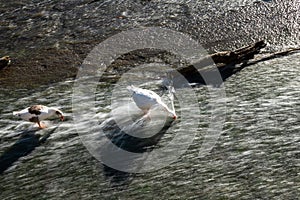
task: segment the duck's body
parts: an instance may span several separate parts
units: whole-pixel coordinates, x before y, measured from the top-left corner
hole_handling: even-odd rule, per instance
[[[40,122],[42,122],[41,121],[54,116],[58,116],[61,120],[64,120],[63,112],[56,108],[44,106],[42,105],[32,105],[34,106],[29,107],[17,112],[13,112],[14,115],[18,116],[24,120],[36,123],[38,124],[40,128],[44,128]]]
[[[130,85],[132,86],[128,86],[127,89],[132,92],[132,97],[134,101],[138,108],[140,108],[146,115],[150,109],[154,106],[160,106],[172,115],[173,119],[176,119],[177,117],[174,110],[169,109],[165,103],[164,103],[159,95],[154,92],[150,90],[140,88]]]

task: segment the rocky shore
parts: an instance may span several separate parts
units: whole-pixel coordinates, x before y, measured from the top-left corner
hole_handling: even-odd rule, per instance
[[[0,6],[1,17],[0,24],[0,56],[10,55],[12,62],[10,66],[0,71],[0,85],[4,88],[30,88],[52,83],[76,76],[77,70],[88,53],[99,43],[113,35],[132,28],[154,26],[166,28],[187,34],[201,43],[206,50],[210,53],[227,50],[233,50],[263,39],[272,46],[295,45],[299,36],[299,21],[297,22],[299,11],[292,1],[258,1],[250,5],[244,5],[240,7],[225,8],[217,4],[205,2],[189,1],[189,4],[182,1],[175,2],[155,1],[102,1],[88,0],[80,1],[76,0],[64,2],[58,1],[45,1],[37,3],[28,0],[20,2],[11,1],[4,3]],[[127,63],[117,60],[117,65],[121,66]],[[153,56],[153,54],[144,53],[145,58]],[[268,51],[273,51],[269,47]]]

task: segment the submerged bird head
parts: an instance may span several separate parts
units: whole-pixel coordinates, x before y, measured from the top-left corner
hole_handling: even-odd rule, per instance
[[[173,120],[176,120],[177,119],[177,115],[176,115],[175,111],[173,111],[171,112]]]
[[[173,119],[174,120],[178,119],[177,118],[177,116],[174,112]]]
[[[176,120],[177,118],[177,114],[176,116],[175,110],[173,110],[169,109],[166,105],[163,105],[164,109],[172,116],[173,120]]]

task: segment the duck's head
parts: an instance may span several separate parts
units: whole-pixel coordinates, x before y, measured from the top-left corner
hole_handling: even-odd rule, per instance
[[[61,111],[57,109],[55,112],[55,113],[60,119],[62,122],[64,119],[64,117],[62,111]]]

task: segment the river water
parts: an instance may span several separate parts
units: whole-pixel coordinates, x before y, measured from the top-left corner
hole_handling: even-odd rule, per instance
[[[103,165],[97,158],[99,152],[89,149],[83,134],[78,134],[78,129],[97,134],[89,123],[78,123],[74,105],[74,79],[69,79],[31,89],[14,89],[0,88],[0,131],[0,158],[1,164],[0,199],[7,199],[297,199],[300,195],[300,138],[299,133],[300,93],[299,89],[300,53],[262,62],[246,68],[227,79],[223,86],[226,95],[219,100],[226,102],[224,122],[218,136],[214,138],[213,148],[204,156],[199,156],[199,152],[209,131],[212,115],[211,94],[212,86],[199,86],[188,89],[194,92],[184,94],[184,99],[196,99],[199,105],[190,105],[189,109],[199,109],[199,113],[190,111],[191,118],[200,120],[195,129],[183,120],[185,113],[180,101],[180,88],[175,95],[175,109],[180,117],[165,129],[158,125],[145,126],[151,131],[163,133],[158,143],[151,144],[148,150],[138,148],[139,143],[134,142],[127,147],[137,152],[163,148],[177,135],[192,132],[194,135],[185,152],[170,164],[156,170],[140,173],[129,173]],[[124,101],[131,102],[130,94],[125,90],[121,90],[117,84],[105,82],[97,82],[96,95],[92,97],[96,105],[90,118],[97,121],[99,125],[105,125],[107,135],[120,134],[115,125],[109,122],[113,108],[114,96],[124,95]],[[44,121],[48,128],[41,130],[31,123],[19,120],[13,116],[12,112],[37,103],[61,108],[65,115],[65,121],[61,122],[57,119]],[[269,50],[287,48],[299,43],[299,33],[291,27],[299,27],[299,20],[286,26],[293,30],[281,37],[270,36]],[[169,103],[166,93],[159,85],[165,76],[161,73],[146,72],[142,75],[152,79],[139,85],[153,90],[163,96],[165,101]],[[241,11],[240,8],[255,4],[251,1],[234,1],[223,6],[231,12]],[[190,0],[188,6],[192,10],[215,10],[212,2],[208,1],[193,5]],[[182,141],[169,150],[175,153],[185,143]],[[174,20],[179,13],[174,12],[173,7],[169,9],[170,19]],[[132,13],[128,12],[123,15],[143,15],[136,11]],[[270,30],[266,27],[263,33],[272,33],[279,30]],[[276,8],[276,2],[264,0],[264,4],[273,4]],[[214,49],[225,42],[217,41]],[[190,129],[182,130],[181,126],[190,126]],[[177,31],[183,27],[172,27]],[[191,29],[187,31],[191,33],[198,30]],[[152,70],[156,65],[148,65]],[[160,17],[157,10],[156,17]],[[121,1],[116,4],[121,6]]]

